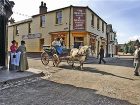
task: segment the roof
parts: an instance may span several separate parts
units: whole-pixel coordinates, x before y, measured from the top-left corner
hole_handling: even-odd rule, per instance
[[[53,12],[58,11],[64,9],[73,7],[72,8],[74,7],[81,8],[86,8],[92,12],[103,21],[107,24],[104,20],[100,17],[92,10],[87,6],[73,6],[71,5],[69,6],[57,9],[43,13],[34,15],[31,17],[34,17],[41,16],[41,15]],[[10,26],[21,24],[32,21],[32,18],[28,18],[30,19],[27,19],[17,22],[14,23],[9,25]]]
[[[32,17],[41,16],[41,15],[53,12],[58,11],[64,9],[66,9],[72,7],[82,8],[86,8],[92,12],[103,21],[107,24],[104,20],[100,17],[92,10],[87,6],[73,6],[71,5],[69,6],[57,9],[51,11],[45,12],[47,13],[33,15]]]
[[[32,18],[28,18],[30,19],[27,19],[13,23],[13,24],[8,25],[9,27],[12,26],[22,24],[27,23],[32,21]]]

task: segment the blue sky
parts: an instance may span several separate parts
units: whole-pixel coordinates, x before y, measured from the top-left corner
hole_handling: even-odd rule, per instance
[[[131,40],[133,40],[140,39],[140,12],[139,14],[140,6],[140,0],[13,0],[15,3],[15,5],[13,9],[14,13],[12,17],[14,17],[16,21],[19,21],[30,17],[31,16],[39,13],[39,8],[41,1],[44,1],[46,4],[48,8],[48,11],[64,7],[71,5],[77,6],[88,6],[103,19],[109,24],[112,24],[114,31],[118,32],[117,33],[117,38],[119,43],[125,43]]]

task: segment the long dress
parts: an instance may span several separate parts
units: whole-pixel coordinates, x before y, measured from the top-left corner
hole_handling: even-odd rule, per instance
[[[27,58],[26,49],[25,45],[20,45],[17,50],[17,51],[21,52],[19,66],[19,71],[24,71],[28,69],[29,69],[28,62]]]

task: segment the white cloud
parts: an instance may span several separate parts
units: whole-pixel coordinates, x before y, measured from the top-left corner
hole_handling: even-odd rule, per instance
[[[135,36],[131,36],[127,39],[133,41],[139,39],[140,41],[140,35],[133,35]]]

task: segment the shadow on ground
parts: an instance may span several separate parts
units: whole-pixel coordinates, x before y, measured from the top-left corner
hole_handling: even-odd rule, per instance
[[[98,94],[96,94],[96,91],[98,90],[84,88],[80,87],[76,87],[71,85],[66,84],[62,84],[46,80],[42,80],[38,81],[26,84],[27,85],[22,85],[11,88],[5,89],[2,92],[1,90],[0,99],[1,104],[10,105],[30,105],[28,104],[37,105],[134,105],[127,101],[109,97]]]
[[[106,62],[105,66],[106,65],[110,65],[121,66],[134,68],[133,63],[133,59],[131,58],[122,58],[117,57],[113,58],[105,58]],[[90,59],[89,57],[85,63],[86,64],[98,64],[99,61],[100,60],[93,57],[90,57]],[[103,62],[102,63],[103,65]]]
[[[81,71],[79,66],[75,66],[75,69],[71,69],[71,66],[66,65],[62,65],[58,67],[61,68],[69,70],[74,70],[86,72],[97,73],[103,75],[107,75],[114,76],[120,78],[131,80],[135,80],[136,79],[129,78],[122,76],[116,75],[112,73],[110,73],[96,69],[97,68],[88,67],[84,67],[83,70],[82,69]]]

